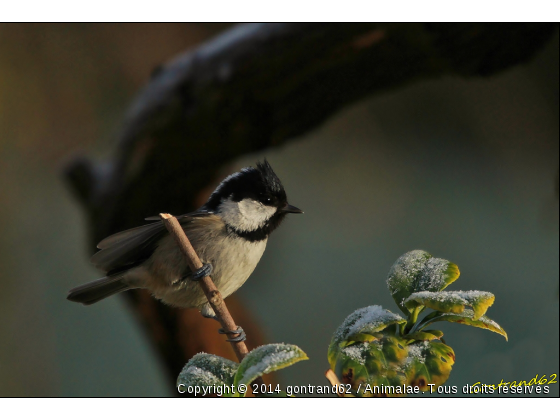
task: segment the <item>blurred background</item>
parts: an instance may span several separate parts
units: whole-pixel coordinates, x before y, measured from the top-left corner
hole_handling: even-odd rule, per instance
[[[398,311],[384,283],[392,262],[408,250],[421,249],[457,263],[463,274],[450,290],[488,290],[497,296],[487,315],[498,322],[509,333],[509,342],[488,331],[457,325],[443,325],[446,342],[454,348],[457,360],[446,386],[530,379],[536,375],[559,374],[559,211],[558,207],[559,79],[559,32],[530,61],[490,77],[474,79],[451,77],[423,81],[376,95],[346,107],[310,133],[278,147],[233,160],[222,170],[225,175],[266,156],[284,183],[291,203],[305,210],[305,215],[289,218],[273,235],[257,270],[237,294],[256,319],[268,341],[298,344],[311,359],[279,372],[280,385],[325,385],[326,352],[332,333],[354,309],[374,304]],[[117,135],[127,108],[156,66],[228,28],[223,24],[27,24],[4,24],[0,26],[0,287],[0,396],[173,396],[161,362],[122,297],[114,297],[87,308],[65,301],[67,289],[100,276],[89,263],[88,220],[61,178],[63,165],[79,153],[105,160],[115,152]],[[549,395],[559,396],[557,383]]]

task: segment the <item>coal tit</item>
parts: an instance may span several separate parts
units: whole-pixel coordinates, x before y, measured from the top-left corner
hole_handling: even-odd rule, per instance
[[[177,217],[204,266],[198,273],[192,273],[181,251],[161,221],[130,229],[107,237],[98,244],[99,251],[91,258],[92,263],[106,273],[105,277],[72,289],[67,296],[69,300],[89,305],[119,292],[137,288],[147,289],[158,299],[171,306],[200,309],[205,317],[216,317],[196,280],[211,272],[212,279],[224,298],[230,295],[243,285],[255,268],[264,252],[268,237],[280,224],[287,213],[304,213],[299,209],[288,204],[284,187],[268,162],[265,160],[254,167],[248,167],[227,177],[213,192],[204,206],[194,212]],[[146,220],[159,220],[158,216]]]

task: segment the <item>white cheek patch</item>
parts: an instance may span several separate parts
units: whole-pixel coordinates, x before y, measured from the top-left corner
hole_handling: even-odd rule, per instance
[[[235,202],[229,199],[222,201],[219,210],[222,219],[228,224],[238,230],[245,231],[253,231],[263,226],[277,211],[276,207],[263,205],[263,204],[257,201],[248,198],[242,200],[239,202]]]

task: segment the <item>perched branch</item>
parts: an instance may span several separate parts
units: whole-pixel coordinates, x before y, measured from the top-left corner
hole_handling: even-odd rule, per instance
[[[233,319],[219,291],[209,276],[206,276],[198,281],[216,315],[224,331],[233,331],[238,328]],[[177,243],[186,258],[188,264],[192,271],[195,272],[200,269],[203,265],[182,228],[176,218],[169,214],[163,213],[160,216],[164,224]],[[244,341],[230,342],[240,363],[248,352]],[[238,337],[240,335],[227,333],[230,339]]]
[[[199,280],[200,287],[202,288],[224,331],[228,332],[236,330],[238,327],[234,321],[219,291],[212,280],[210,276],[206,276]],[[194,272],[200,269],[203,265],[182,228],[176,218],[169,214],[163,213],[160,216],[164,224],[177,243],[185,257],[190,268]],[[249,352],[244,341],[229,341],[240,363]],[[240,334],[232,333],[226,333],[230,339],[236,338]],[[260,384],[264,383],[261,377],[254,381]]]

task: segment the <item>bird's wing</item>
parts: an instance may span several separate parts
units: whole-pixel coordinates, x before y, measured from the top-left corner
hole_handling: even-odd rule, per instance
[[[127,230],[114,234],[102,240],[97,246],[100,250],[91,258],[91,262],[97,267],[107,272],[111,272],[134,267],[149,258],[157,246],[158,241],[168,232],[162,222],[158,222],[152,223]],[[190,222],[195,218],[208,216],[214,213],[199,210],[195,212],[176,217],[182,225]]]
[[[175,217],[180,221],[184,218],[203,217],[208,216],[214,214],[213,212],[202,209],[199,209],[199,210],[183,215]],[[145,218],[144,220],[149,221],[160,221],[162,217],[158,216],[153,216]]]

